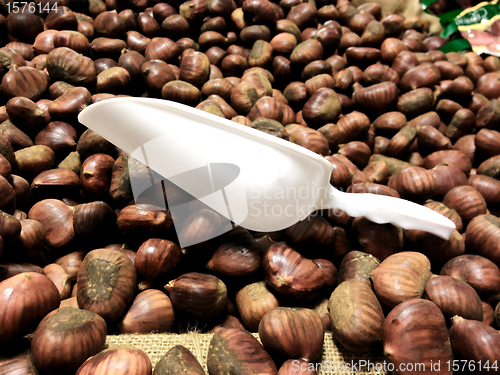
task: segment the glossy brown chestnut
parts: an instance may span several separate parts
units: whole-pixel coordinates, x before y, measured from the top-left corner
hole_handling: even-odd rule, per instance
[[[486,368],[492,363],[496,363],[500,357],[500,334],[492,327],[485,323],[478,321],[465,319],[459,316],[452,317],[452,326],[450,330],[450,337],[453,351],[459,355],[465,360],[478,366],[479,362],[483,364],[489,365],[482,367],[479,373],[484,374],[498,372],[492,368]]]
[[[371,272],[377,268],[380,264],[380,261],[372,255],[359,251],[349,251],[343,259],[339,268],[338,282],[339,284],[345,281],[353,279],[361,280],[367,285],[371,286],[370,276]]]
[[[201,89],[201,88],[208,78],[210,69],[210,62],[208,58],[205,53],[199,52],[193,52],[183,57],[180,64],[180,74],[179,79],[188,82]]]
[[[13,97],[6,103],[6,110],[10,120],[20,128],[29,133],[41,129],[39,128],[45,124],[45,113],[39,108],[35,102],[25,97]]]
[[[341,283],[334,291],[330,297],[329,302],[329,308],[333,334],[342,345],[351,351],[360,353],[369,351],[381,344],[384,319],[382,308],[370,286],[362,280],[350,279]]]
[[[75,149],[77,137],[77,133],[73,126],[65,122],[59,121],[52,121],[39,131],[34,140],[35,145],[44,145],[49,147],[56,153]]]
[[[370,275],[375,293],[381,302],[386,306],[393,307],[402,302],[414,298],[420,298],[424,291],[425,285],[430,276],[430,263],[428,258],[423,254],[416,252],[400,252],[392,255],[385,259]]]
[[[60,299],[63,300],[69,298],[71,294],[72,288],[72,284],[69,276],[63,267],[54,263],[52,263],[44,267],[44,271],[47,277],[49,277],[56,286],[58,290],[60,295]]]
[[[493,215],[485,214],[476,216],[467,226],[465,237],[467,247],[469,248],[477,254],[485,257],[498,264],[500,260],[500,249],[498,243],[498,237],[500,234],[500,219]]]
[[[277,307],[265,314],[259,325],[259,335],[265,349],[270,352],[278,354],[287,358],[294,358],[309,361],[313,361],[320,356],[322,351],[324,335],[323,326],[319,315],[314,311],[310,309]]]
[[[92,60],[67,47],[59,47],[48,53],[47,60],[47,69],[52,79],[64,81],[71,84],[78,85],[87,86],[95,83],[96,77],[96,72],[94,64]]]
[[[174,375],[181,374],[202,375],[206,375],[201,365],[191,351],[181,345],[177,345],[168,350],[168,351],[160,360],[156,365],[153,372],[153,375]]]
[[[227,287],[220,279],[213,275],[195,272],[189,272],[169,282],[165,287],[175,308],[184,312],[197,319],[209,319],[217,316],[226,308],[227,300]]]
[[[78,375],[87,375],[103,373],[112,371],[117,375],[150,375],[152,372],[152,365],[150,360],[146,353],[139,349],[129,346],[117,346],[105,350],[97,354],[82,364],[76,373]]]
[[[258,373],[264,375],[277,375],[277,369],[273,360],[256,338],[248,332],[240,329],[232,328],[221,328],[212,337],[208,351],[207,358],[207,366],[209,373],[216,374],[234,371],[239,374],[245,374]]]
[[[116,229],[116,215],[113,209],[106,203],[102,201],[92,201],[94,202],[85,203],[77,205],[74,211],[73,225],[75,234],[82,243],[86,245],[93,246],[108,244],[109,240]]]
[[[436,373],[435,368],[438,368],[435,364],[439,364],[439,373],[450,375],[454,372],[446,366],[453,357],[452,349],[445,319],[439,308],[431,301],[415,298],[403,302],[394,308],[388,315],[384,324],[384,337],[383,342],[385,355],[399,370],[399,374],[414,374],[414,367],[401,366],[401,364],[417,364],[421,367],[417,370],[421,374],[429,374]]]
[[[457,212],[464,221],[470,221],[475,217],[486,213],[487,205],[481,194],[471,186],[467,185],[454,187],[443,197],[443,204]]]
[[[149,289],[138,294],[133,301],[132,304],[123,318],[119,323],[120,330],[124,333],[148,333],[173,332],[175,329],[175,316],[172,304],[168,296],[164,293],[155,289]]]
[[[291,124],[287,126],[286,125],[285,129],[289,136],[289,140],[294,143],[306,148],[314,152],[327,157],[330,153],[329,144],[328,140],[325,135],[320,132],[319,130],[315,130],[311,128],[297,125],[298,124]]]
[[[398,192],[402,198],[418,202],[422,202],[434,196],[437,183],[433,175],[427,170],[421,167],[413,166],[402,170],[389,178],[388,186],[392,188]]]
[[[152,59],[147,61],[141,66],[142,72],[143,77],[147,84],[150,89],[158,91],[162,89],[165,84],[176,79],[174,72],[172,69],[165,61]]]
[[[87,88],[78,86],[78,87],[71,88],[65,91],[62,95],[58,97],[49,104],[48,109],[50,116],[54,118],[66,118],[69,116],[76,115],[88,105],[91,104],[92,98],[91,94]]]
[[[18,172],[20,174],[30,175],[33,176],[38,174],[47,169],[50,169],[54,165],[55,159],[55,155],[52,149],[43,145],[35,145],[15,151],[15,156]]]
[[[361,217],[356,217],[352,223],[352,228],[357,240],[361,246],[362,251],[373,256],[382,261],[389,256],[402,250],[404,242],[402,230],[391,224],[378,224]]]
[[[356,140],[357,137],[360,137],[367,132],[370,126],[370,119],[363,113],[356,111],[354,111],[341,117],[336,124],[326,124],[317,130],[324,135],[328,142],[330,149],[334,150],[341,144]]]
[[[458,150],[442,150],[440,151],[436,151],[429,155],[424,158],[423,162],[422,167],[427,169],[431,169],[440,164],[444,164],[457,167],[463,171],[467,177],[472,167],[470,158],[463,152]]]
[[[118,228],[125,236],[133,238],[142,238],[147,236],[148,238],[153,234],[163,233],[171,227],[173,223],[171,215],[169,211],[160,208],[160,207],[148,204],[135,204],[124,207],[119,213],[117,217],[117,224]]]
[[[114,159],[106,154],[98,153],[88,157],[83,163],[81,169],[80,178],[82,189],[86,195],[92,198],[97,199],[106,197],[109,192],[111,181],[111,175]]]
[[[80,267],[77,278],[77,292],[78,304],[80,308],[92,311],[98,314],[109,322],[118,320],[124,313],[128,305],[133,298],[136,286],[136,273],[134,265],[130,259],[123,253],[115,250],[105,249],[96,249],[88,253],[85,257]]]
[[[312,125],[317,127],[324,124],[337,121],[341,112],[341,104],[336,93],[330,88],[324,87],[314,92],[304,105],[302,112],[304,120]]]
[[[46,237],[46,244],[53,248],[62,248],[67,245],[74,238],[73,219],[73,212],[66,204],[59,200],[55,199],[45,199],[34,204],[28,213],[28,218],[40,222],[45,229]]]
[[[263,316],[269,311],[279,306],[279,303],[276,297],[267,288],[265,281],[259,281],[261,282],[252,283],[245,286],[236,293],[235,303],[242,321],[249,330],[253,332],[258,331],[259,324]]]
[[[437,197],[443,197],[452,189],[459,186],[467,185],[467,178],[463,172],[458,168],[453,166],[443,165],[438,165],[429,171],[434,177],[436,181],[436,188],[435,192]]]
[[[44,72],[28,66],[20,66],[12,65],[8,72],[4,74],[1,82],[3,93],[9,98],[21,96],[28,98],[34,101],[38,100],[42,96],[43,92],[48,88],[49,76]]]
[[[323,287],[325,281],[324,276],[319,266],[311,260],[303,257],[296,251],[283,242],[277,242],[271,246],[264,255],[263,262],[263,266],[265,273],[266,281],[268,285],[282,295],[299,298],[312,298],[316,292]]]
[[[85,255],[84,251],[75,251],[61,257],[56,260],[55,263],[62,266],[67,274],[70,276],[72,282],[76,281],[78,271],[83,260]]]
[[[137,251],[135,259],[135,266],[138,273],[144,277],[151,280],[164,276],[170,272],[180,260],[181,256],[181,248],[175,243],[166,239],[150,238],[141,245]]]
[[[65,196],[74,196],[80,188],[80,179],[73,171],[66,169],[59,168],[55,169],[49,169],[42,172],[33,179],[30,188],[33,196],[39,198],[39,197],[58,196],[62,197]]]
[[[394,104],[397,99],[397,86],[392,82],[383,82],[364,88],[359,88],[359,90],[355,91],[354,97],[357,104],[364,108],[381,113],[385,111]]]
[[[5,280],[0,283],[0,315],[2,322],[9,318],[9,324],[2,324],[0,327],[0,342],[4,343],[27,332],[39,323],[41,319],[51,311],[59,307],[60,301],[59,292],[53,282],[46,276],[39,273],[31,272],[23,272]]]
[[[480,295],[495,294],[500,291],[500,270],[498,266],[490,260],[479,255],[469,254],[458,256],[448,261],[442,268],[440,274],[450,276],[466,282],[472,286]]]
[[[427,87],[423,87],[412,90],[400,96],[397,101],[397,107],[398,111],[402,112],[405,116],[410,117],[414,117],[420,115],[424,113],[432,110],[434,103],[434,98],[433,91]]]
[[[221,240],[221,244],[217,248],[210,259],[207,264],[207,268],[225,275],[236,276],[250,275],[260,268],[262,259],[262,254],[257,243],[247,230],[241,227],[236,227],[224,235]]]
[[[468,284],[464,281],[447,276],[437,275],[432,275],[427,282],[425,288],[425,292],[428,298],[438,306],[446,317],[450,317],[458,315],[466,319],[472,319],[482,321],[483,317],[483,311],[481,299],[475,290]]]
[[[53,373],[62,373],[77,370],[86,359],[100,352],[104,347],[106,339],[107,327],[104,319],[97,314],[87,310],[69,307],[62,307],[48,314],[40,323],[34,334],[32,341],[31,353],[34,364],[41,371]]]

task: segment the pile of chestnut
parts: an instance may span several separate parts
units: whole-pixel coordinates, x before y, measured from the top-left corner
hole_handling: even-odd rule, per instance
[[[7,0],[0,2],[0,374],[206,374],[304,374],[329,373],[320,365],[330,359],[324,352],[325,340],[333,340],[341,352],[388,364],[378,373],[415,374],[500,374],[500,70],[500,57],[440,51],[446,40],[428,33],[428,25],[419,18],[385,13],[375,1],[354,8],[348,0],[166,0],[35,0],[26,4]],[[195,212],[181,234],[174,231],[172,212],[154,200],[133,196],[131,181],[148,180],[149,169],[77,121],[77,115],[86,105],[124,95],[153,97],[180,102],[290,141],[324,156],[332,165],[331,184],[348,192],[384,194],[421,203],[451,219],[457,227],[448,241],[425,232],[378,224],[334,210],[324,210],[280,232],[257,233],[238,227],[215,238],[181,249],[178,236],[210,238],[220,218],[204,208]],[[156,365],[142,350],[132,347],[105,348],[107,335],[134,333],[182,333],[193,330],[213,333],[205,365],[183,346],[173,346]],[[184,193],[165,181],[167,205]]]

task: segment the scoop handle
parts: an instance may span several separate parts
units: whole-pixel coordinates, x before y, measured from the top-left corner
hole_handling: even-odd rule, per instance
[[[328,199],[326,203],[322,208],[330,208],[339,209],[354,217],[362,216],[373,222],[380,224],[389,223],[402,228],[407,229],[422,230],[433,234],[443,239],[448,240],[456,227],[453,222],[444,216],[426,207],[410,201],[389,196],[367,193],[348,193],[342,192],[330,186],[328,192]]]

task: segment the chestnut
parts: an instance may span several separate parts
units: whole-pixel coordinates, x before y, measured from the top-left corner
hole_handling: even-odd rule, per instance
[[[184,312],[197,319],[208,319],[216,317],[226,308],[227,300],[227,287],[220,279],[213,275],[195,272],[190,272],[180,276],[174,280],[170,281],[165,287],[175,308]]]
[[[119,323],[120,330],[124,333],[140,333],[163,332],[173,332],[175,327],[175,316],[172,304],[168,296],[164,293],[158,290],[153,289],[149,289],[138,294],[133,301],[132,304],[123,318]]]
[[[4,343],[14,338],[26,333],[35,326],[51,311],[59,307],[60,301],[59,292],[53,282],[46,276],[42,274],[34,272],[22,272],[5,280],[0,283],[0,319],[3,323],[9,317],[9,324],[2,324],[0,327],[0,343]]]
[[[73,213],[70,207],[60,200],[54,199],[45,199],[34,204],[28,213],[28,218],[40,222],[45,230],[46,236],[46,244],[55,249],[62,248],[68,245],[74,236],[73,219]]]
[[[265,281],[260,281],[258,282],[249,284],[240,289],[236,294],[235,302],[241,319],[245,325],[250,331],[255,332],[258,330],[259,323],[265,314],[272,309],[280,305],[276,297],[267,289]]]
[[[13,258],[27,260],[34,260],[41,254],[45,244],[46,238],[46,233],[45,229],[41,223],[35,220],[25,218],[20,220],[21,226],[21,231],[19,236],[13,244],[17,250],[15,254],[12,254]]]
[[[207,358],[207,366],[209,373],[217,374],[224,373],[243,373],[247,372],[249,367],[253,373],[265,375],[274,375],[278,372],[276,366],[273,360],[256,338],[248,332],[240,329],[232,328],[220,328],[212,337],[208,351]]]
[[[34,364],[41,371],[62,373],[66,371],[76,371],[87,358],[100,352],[104,347],[106,339],[107,327],[103,318],[94,312],[71,307],[61,307],[47,315],[40,323],[33,336],[31,347],[31,353]]]
[[[33,363],[31,358],[30,341],[27,339],[23,339],[7,346],[5,345],[2,346],[2,353],[0,356],[0,374],[5,375],[17,373],[27,375],[38,375],[38,372]]]
[[[483,317],[483,311],[481,299],[475,290],[468,284],[464,281],[447,276],[437,275],[432,275],[427,282],[425,288],[425,292],[428,298],[436,304],[441,310],[445,316],[450,317],[457,315],[467,319],[472,319],[482,321]]]
[[[17,167],[19,173],[33,176],[36,175],[53,166],[55,161],[55,155],[52,149],[43,145],[35,145],[15,151],[15,156]]]
[[[49,277],[56,286],[59,292],[61,300],[69,298],[71,294],[72,288],[72,284],[69,275],[65,271],[64,267],[54,263],[52,263],[44,267],[44,271],[47,277]]]
[[[109,192],[111,181],[111,173],[114,162],[113,158],[106,154],[98,153],[90,156],[83,162],[80,174],[80,178],[82,189],[86,195],[92,198],[105,198]]]
[[[382,308],[370,286],[361,280],[354,279],[350,279],[341,283],[333,292],[329,300],[329,308],[333,334],[342,345],[354,352],[366,352],[377,347],[382,341],[382,333],[384,320],[384,316]]]
[[[175,375],[184,373],[188,373],[194,375],[206,375],[201,365],[191,351],[181,345],[177,345],[168,350],[168,351],[160,360],[156,365],[153,372],[153,375]]]
[[[170,272],[174,268],[181,258],[181,249],[176,243],[164,239],[150,238],[141,245],[137,251],[135,258],[135,266],[138,273],[149,280],[154,280],[155,278],[164,276]]]
[[[500,334],[492,327],[485,323],[475,320],[471,320],[465,319],[459,316],[452,317],[452,326],[450,330],[450,337],[453,351],[472,364],[477,365],[481,363],[486,365],[478,371],[483,374],[490,373],[490,369],[493,370],[495,365],[500,357]],[[495,368],[494,372],[498,372]]]
[[[146,353],[139,349],[129,346],[116,346],[103,351],[90,358],[81,365],[75,375],[90,375],[111,372],[111,371],[118,375],[150,375],[152,372],[152,365],[150,360]]]
[[[471,221],[475,216],[486,214],[487,205],[482,195],[474,188],[468,185],[458,186],[451,189],[443,198],[443,204],[450,208],[455,210],[459,214],[463,221]]]
[[[477,216],[471,220],[466,229],[465,238],[467,247],[474,251],[474,253],[485,257],[498,264],[500,260],[500,252],[498,246],[498,242],[495,240],[500,233],[499,231],[500,225],[500,221],[497,216],[484,214]]]
[[[339,268],[338,281],[339,284],[351,279],[357,279],[362,281],[371,287],[370,275],[380,264],[380,260],[374,256],[360,251],[350,251],[343,258]]]
[[[78,271],[83,260],[85,255],[84,251],[75,251],[56,259],[55,263],[63,267],[66,273],[69,275],[72,282],[76,281]]]
[[[313,361],[321,355],[322,351],[324,336],[323,326],[320,317],[314,310],[303,308],[293,308],[277,307],[266,313],[259,324],[259,335],[265,349],[272,353],[278,354],[287,358],[294,358],[309,361]]]
[[[370,254],[383,261],[385,259],[389,256],[402,250],[403,248],[403,231],[391,224],[377,224],[359,216],[352,221],[352,228],[360,245],[363,252]]]
[[[116,215],[113,209],[106,203],[102,201],[94,201],[92,202],[79,204],[74,208],[73,225],[75,235],[82,244],[83,245],[91,247],[109,243],[110,239],[116,230]]]
[[[381,302],[388,307],[393,307],[402,302],[414,298],[420,298],[424,291],[425,285],[430,276],[430,261],[426,256],[420,253],[407,251],[391,255],[384,260],[370,275],[375,293]]]
[[[255,240],[245,228],[237,227],[222,236],[220,244],[215,251],[207,264],[207,268],[221,273],[226,275],[237,276],[248,275],[253,273],[261,267],[262,254]]]
[[[465,254],[453,258],[446,263],[441,269],[440,274],[450,276],[464,281],[472,286],[480,295],[495,294],[500,291],[500,269],[494,262],[482,256],[473,254]]]
[[[95,312],[109,322],[118,320],[124,313],[127,307],[133,298],[136,286],[136,271],[133,263],[126,255],[119,251],[107,249],[97,249],[89,252],[85,257],[79,269],[77,279],[77,292],[78,304],[80,308]]]
[[[299,298],[312,298],[318,290],[322,288],[325,281],[323,273],[318,265],[311,260],[303,257],[296,251],[283,242],[277,242],[270,246],[270,247],[264,255],[263,262],[263,266],[267,283],[281,295]]]
[[[95,83],[97,75],[93,61],[89,58],[67,47],[58,47],[49,52],[47,58],[47,69],[52,79],[56,81],[59,80],[76,85],[88,86]]]
[[[385,354],[400,374],[414,374],[415,368],[400,365],[405,364],[413,364],[421,366],[417,371],[422,374],[430,374],[438,368],[441,374],[452,374],[453,370],[447,366],[453,357],[452,347],[445,319],[439,308],[431,301],[415,298],[403,302],[397,306],[388,314],[384,324],[383,341]]]

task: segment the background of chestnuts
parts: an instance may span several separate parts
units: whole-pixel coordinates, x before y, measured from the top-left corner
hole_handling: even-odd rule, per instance
[[[15,2],[4,0],[0,5],[0,374],[105,374],[113,365],[122,368],[121,374],[222,374],[317,374],[309,365],[327,360],[373,359],[393,364],[424,363],[418,374],[461,373],[500,374],[500,334],[500,58],[439,51],[445,40],[428,32],[428,25],[419,18],[385,13],[376,1],[355,7],[347,0],[36,0],[21,11],[13,11]],[[457,229],[447,241],[424,232],[380,225],[333,210],[319,212],[285,230],[272,233],[253,233],[239,227],[218,237],[187,248],[179,248],[170,210],[160,208],[153,199],[133,199],[130,180],[148,179],[149,169],[77,122],[77,115],[87,105],[119,95],[148,96],[180,102],[291,141],[325,157],[333,165],[331,184],[344,191],[393,195],[423,204],[455,221]],[[182,333],[170,339],[171,346],[151,360],[142,349],[125,345],[135,341],[127,333]],[[209,210],[196,210],[180,236],[194,236],[214,230],[214,216]],[[206,345],[206,364],[177,340],[192,341],[193,330]],[[167,201],[183,200],[183,192],[166,183]],[[453,360],[464,360],[475,367],[454,371]]]

